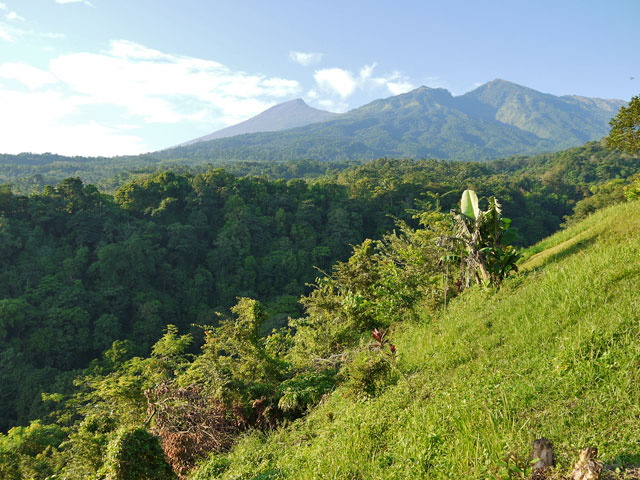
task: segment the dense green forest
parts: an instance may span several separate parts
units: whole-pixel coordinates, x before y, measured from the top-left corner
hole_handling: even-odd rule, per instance
[[[475,189],[488,216],[510,218],[500,226],[512,232],[511,243],[528,246],[556,231],[564,221],[574,221],[606,205],[633,198],[640,159],[591,143],[565,152],[534,157],[517,157],[488,163],[382,159],[317,175],[318,163],[283,164],[271,170],[315,175],[305,180],[234,175],[221,168],[198,173],[161,172],[135,178],[110,194],[73,177],[25,196],[5,185],[0,192],[0,230],[3,260],[0,271],[1,430],[21,425],[0,438],[0,472],[3,478],[43,478],[61,471],[64,478],[96,478],[118,469],[131,442],[146,445],[149,462],[139,462],[158,478],[172,476],[161,455],[153,457],[155,441],[144,428],[152,425],[175,472],[185,474],[210,451],[225,451],[247,428],[265,430],[298,418],[340,383],[355,398],[374,398],[390,379],[403,379],[384,329],[379,331],[375,355],[361,345],[371,328],[382,329],[415,316],[418,302],[430,313],[463,290],[461,253],[433,240],[459,236],[452,210],[458,209],[462,190]],[[505,276],[516,251],[498,248],[484,282]]]
[[[85,183],[94,184],[101,192],[112,193],[131,180],[166,171],[171,171],[177,174],[195,175],[216,168],[222,168],[235,176],[264,176],[270,180],[299,178],[313,179],[325,176],[335,180],[342,170],[350,170],[366,162],[355,160],[324,162],[313,160],[292,160],[279,162],[211,160],[206,155],[193,158],[173,157],[164,160],[159,158],[157,153],[130,157],[101,158],[83,157],[67,157],[51,154],[24,154],[15,155],[0,154],[0,184],[11,185],[14,192],[23,194],[42,193],[46,185],[56,185],[66,178],[78,177]],[[589,187],[596,183],[628,177],[635,169],[635,157],[607,150],[598,142],[589,142],[583,146],[559,152],[529,156],[520,155],[486,162],[488,168],[481,171],[490,174],[526,175],[547,183],[556,182],[559,191],[563,181],[570,187],[570,194],[575,194],[575,187]],[[430,160],[416,160],[416,170],[420,170],[422,165],[429,165]],[[442,171],[436,170],[436,181],[445,180],[437,175]],[[480,162],[461,162],[466,165],[475,165]]]
[[[68,157],[52,154],[37,154],[24,153],[16,155],[0,154],[0,184],[11,185],[14,192],[23,194],[42,193],[46,185],[56,185],[66,178],[77,177],[87,183],[97,186],[101,191],[113,193],[120,187],[134,179],[166,171],[182,174],[193,174],[202,173],[215,168],[223,168],[228,172],[237,176],[264,176],[273,179],[313,178],[358,165],[362,161],[329,162],[321,162],[313,160],[299,160],[283,162],[247,161],[211,161],[205,157],[195,159],[173,158],[169,160],[160,160],[152,154],[148,154],[131,157]]]

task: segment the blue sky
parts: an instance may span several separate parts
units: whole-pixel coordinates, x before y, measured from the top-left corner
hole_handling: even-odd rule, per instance
[[[423,85],[446,88],[457,96],[497,77],[556,95],[570,94],[627,100],[640,91],[640,0],[470,1],[250,0],[0,0],[0,153],[51,152],[72,155],[103,155],[132,154],[164,148],[249,118],[274,104],[300,97],[314,107],[341,112],[382,97],[398,94]]]

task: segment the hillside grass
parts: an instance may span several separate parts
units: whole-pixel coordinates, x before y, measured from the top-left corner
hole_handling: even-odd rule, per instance
[[[424,314],[420,323],[398,325],[392,336],[400,355],[400,368],[410,377],[408,382],[400,378],[376,398],[355,402],[341,387],[307,417],[271,433],[250,432],[228,454],[212,456],[196,474],[194,478],[249,479],[474,479],[507,478],[503,460],[512,455],[522,467],[527,464],[533,439],[543,436],[554,442],[559,465],[558,474],[570,471],[580,449],[587,445],[597,446],[608,470],[622,470],[640,464],[640,294],[640,203],[628,203],[598,212],[582,222],[541,242],[528,252],[521,272],[495,293],[473,288],[451,302],[446,311],[434,316]]]

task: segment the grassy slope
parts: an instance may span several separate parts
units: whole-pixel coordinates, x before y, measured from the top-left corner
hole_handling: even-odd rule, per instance
[[[231,462],[220,479],[322,478],[327,479],[473,479],[496,478],[499,462],[510,453],[528,455],[533,438],[544,436],[554,441],[562,470],[570,469],[580,448],[588,444],[598,446],[602,460],[610,466],[638,464],[640,460],[640,340],[638,281],[640,277],[640,205],[632,202],[596,213],[585,221],[540,243],[524,263],[524,272],[493,295],[478,290],[469,292],[452,302],[447,311],[436,318],[425,317],[421,324],[401,325],[394,334],[404,371],[410,372],[411,386],[400,380],[377,398],[359,403],[345,397],[340,389],[305,419],[269,435],[258,433],[247,435],[227,457],[214,457],[201,469],[198,478],[215,478],[223,463]]]

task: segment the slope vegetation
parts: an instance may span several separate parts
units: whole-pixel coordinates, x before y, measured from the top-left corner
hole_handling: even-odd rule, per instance
[[[472,289],[459,296],[439,316],[424,315],[421,322],[398,325],[392,339],[400,355],[399,367],[406,375],[374,398],[354,403],[341,386],[307,417],[271,434],[249,433],[229,454],[213,456],[195,473],[195,478],[252,479],[308,478],[339,479],[392,479],[511,478],[506,466],[526,469],[533,439],[543,436],[553,440],[558,457],[557,475],[567,474],[583,445],[596,445],[610,475],[623,479],[640,460],[640,425],[637,420],[640,411],[640,358],[637,285],[640,272],[640,206],[636,201],[606,209],[534,246],[517,277],[507,281],[498,293]]]

